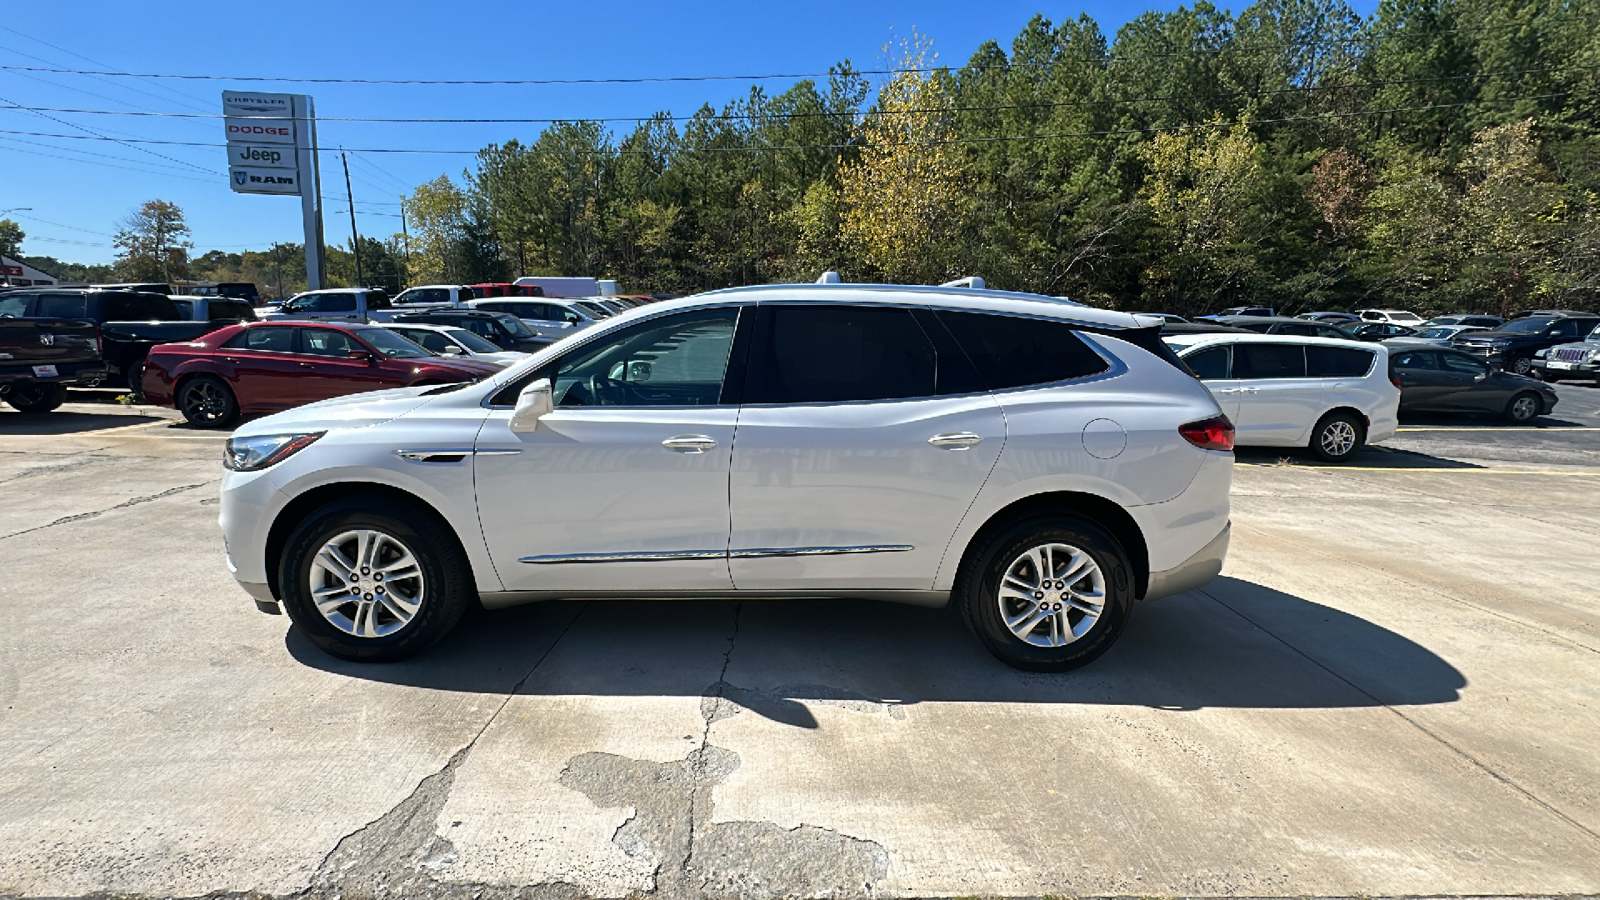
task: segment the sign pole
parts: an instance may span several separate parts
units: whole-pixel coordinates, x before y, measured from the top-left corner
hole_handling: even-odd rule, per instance
[[[309,95],[293,95],[293,110],[296,123],[296,154],[305,238],[304,243],[308,290],[322,289],[326,282],[322,209],[320,189],[320,177],[314,105]]]

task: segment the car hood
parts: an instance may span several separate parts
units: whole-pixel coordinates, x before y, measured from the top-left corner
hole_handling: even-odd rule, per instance
[[[1486,342],[1513,341],[1541,337],[1541,335],[1519,332],[1508,332],[1497,330],[1482,330],[1461,334],[1457,339],[1463,342]]]
[[[503,366],[488,360],[476,360],[441,356],[417,359],[413,361],[419,369],[428,368],[453,372],[480,378],[495,374],[502,370]],[[407,360],[389,360],[389,362],[404,364]]]
[[[337,429],[366,427],[393,420],[425,405],[434,399],[433,392],[439,390],[440,386],[400,388],[346,395],[301,406],[252,421],[238,428],[234,433],[236,437],[323,431]]]
[[[1556,396],[1556,391],[1551,385],[1533,378],[1502,371],[1494,371],[1490,377],[1490,381],[1498,386],[1510,389],[1531,389],[1550,396]]]

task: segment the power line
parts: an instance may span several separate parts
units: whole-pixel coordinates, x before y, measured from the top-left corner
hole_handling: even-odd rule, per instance
[[[131,159],[125,157],[34,141],[29,141],[19,138],[7,137],[3,140],[54,150],[59,153],[71,153],[97,157],[125,162],[143,167],[153,167],[157,169],[169,169],[183,171],[188,171],[177,166],[172,166],[162,163],[155,163]],[[78,160],[74,159],[73,162],[93,162],[88,160]],[[29,152],[7,148],[19,152]],[[157,171],[152,174],[165,174]]]
[[[43,219],[39,217],[14,213],[18,218],[22,218],[32,221],[36,221],[48,225],[105,237],[115,237],[115,235],[74,226]]]
[[[140,167],[119,165],[101,162],[96,160],[68,158],[69,162],[98,166],[150,175],[155,175],[212,184],[216,183],[214,179],[204,179],[192,176]],[[89,151],[80,151],[64,147],[55,147],[55,154],[6,146],[5,151],[16,153],[22,153],[60,160],[59,152],[85,153]],[[70,139],[90,139],[75,135],[54,135],[25,132],[14,132],[22,134],[32,134],[45,137],[55,136]],[[3,138],[9,141],[18,140],[15,138]],[[52,146],[29,142],[39,146]],[[107,157],[120,160],[122,157]],[[14,133],[0,131],[0,134]],[[102,157],[106,154],[94,154]]]
[[[73,50],[56,45],[32,35],[27,34],[9,26],[0,25],[0,29],[43,45],[57,51],[83,60],[98,66],[109,67],[108,63],[89,57]],[[203,102],[201,98],[156,82],[155,86],[171,95],[188,100]],[[120,85],[125,89],[160,99],[164,99],[155,94],[132,87]],[[14,48],[9,48],[14,52],[27,57],[49,63],[39,57],[24,53]],[[106,82],[115,86],[116,82]]]
[[[1207,95],[1177,94],[977,105],[950,105],[871,113],[879,116],[950,112],[986,112],[1198,100],[1207,101],[1223,97],[1254,97],[1334,91],[1352,91],[1369,88],[1472,80],[1509,75],[1538,74],[1562,71],[1578,72],[1600,70],[1600,65],[1561,65],[1516,69],[1490,70],[1436,77],[1375,80],[1253,90],[1222,91]],[[752,111],[737,113],[714,113],[708,116],[661,114],[580,118],[464,117],[353,117],[317,116],[314,121],[377,124],[558,124],[572,122],[614,123],[658,120],[685,122],[704,118],[715,120],[753,120],[819,118],[838,118],[854,114],[825,111],[780,112]],[[191,119],[222,119],[231,117],[216,113],[116,110],[0,105],[0,109],[10,109],[71,114]],[[308,117],[246,116],[231,118],[291,119],[310,122]]]
[[[921,146],[1127,135],[1179,131],[1190,129],[1334,120],[1362,116],[1456,108],[1474,105],[1552,99],[1584,92],[1565,91],[1541,95],[1495,98],[1441,104],[1361,110],[1337,113],[1147,127],[980,137],[953,138],[879,144],[878,146]],[[693,147],[693,152],[761,152],[851,148],[858,144],[836,142],[820,144],[763,146]],[[477,155],[481,150],[430,148],[346,148],[350,152],[380,154]],[[129,141],[176,146],[223,147],[227,144],[130,138]],[[94,140],[98,138],[71,135],[0,129],[0,133],[77,140]],[[615,149],[615,153],[648,153],[653,152]]]
[[[107,136],[71,122],[57,118],[46,113],[34,111],[34,114],[50,120],[84,132],[99,139],[112,141],[123,144],[144,153],[187,166],[209,174],[221,174],[216,172],[183,160],[161,154],[136,145],[142,143],[152,143],[152,141],[139,139],[121,139]],[[0,96],[0,103],[16,106],[15,101]]]

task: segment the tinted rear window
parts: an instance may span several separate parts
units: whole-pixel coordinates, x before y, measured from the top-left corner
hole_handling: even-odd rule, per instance
[[[238,349],[265,352],[291,353],[295,328],[282,326],[251,327],[240,332],[228,340],[224,346],[229,349]]]
[[[1365,376],[1371,370],[1375,356],[1373,351],[1353,348],[1307,345],[1305,349],[1307,374],[1311,377],[1355,378]]]
[[[1306,359],[1302,345],[1288,344],[1240,343],[1234,345],[1233,360],[1233,377],[1242,379],[1255,378],[1298,378],[1306,376]]]
[[[105,321],[179,320],[184,318],[168,297],[158,294],[108,293],[103,295]]]
[[[64,294],[48,294],[40,296],[35,315],[41,317],[87,317],[87,303],[84,295]]]
[[[1068,323],[1039,319],[980,313],[939,310],[935,313],[963,347],[989,389],[1001,390],[1029,385],[1047,384],[1099,374],[1109,368],[1108,363],[1084,343]]]
[[[1198,378],[1205,380],[1225,379],[1229,377],[1229,352],[1227,346],[1215,346],[1196,352],[1182,359]]]
[[[932,396],[935,392],[935,348],[908,309],[884,307],[762,305],[750,361],[744,403],[817,403],[886,400]]]

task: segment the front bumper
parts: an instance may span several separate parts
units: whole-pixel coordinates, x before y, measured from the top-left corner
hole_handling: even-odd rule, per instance
[[[1541,372],[1548,372],[1561,376],[1594,377],[1600,378],[1600,358],[1590,360],[1583,362],[1570,362],[1537,358],[1532,363],[1534,370]]]
[[[1229,548],[1231,536],[1231,522],[1229,522],[1214,539],[1178,566],[1150,574],[1148,586],[1144,599],[1148,601],[1176,594],[1202,586],[1215,576],[1220,573]]]

